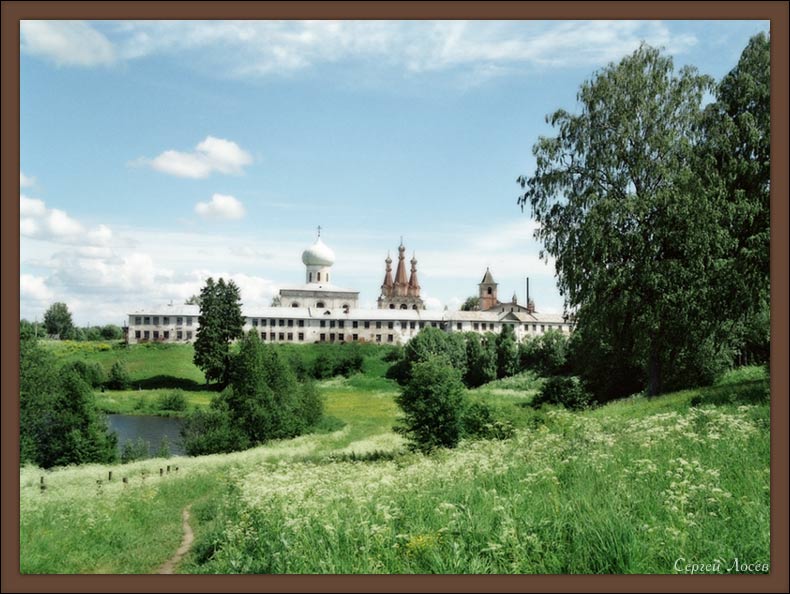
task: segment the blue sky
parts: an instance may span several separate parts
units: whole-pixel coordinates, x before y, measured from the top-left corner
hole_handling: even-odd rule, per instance
[[[539,136],[553,133],[543,118],[558,108],[575,110],[578,86],[600,68],[634,50],[642,40],[666,50],[678,66],[689,64],[718,79],[731,69],[751,36],[770,27],[768,21],[338,22],[175,22],[25,21],[21,23],[20,297],[22,318],[39,319],[52,301],[66,301],[78,324],[122,323],[130,310],[183,299],[198,291],[207,275],[231,277],[240,285],[245,306],[267,305],[280,286],[304,282],[300,252],[314,241],[316,225],[323,226],[322,239],[335,250],[334,282],[360,291],[361,305],[375,306],[388,250],[395,256],[401,235],[410,255],[415,250],[423,293],[430,308],[455,308],[473,293],[489,265],[505,301],[516,291],[522,302],[526,275],[539,312],[563,311],[552,263],[539,260],[531,219],[516,206],[518,175],[532,172],[532,147]]]

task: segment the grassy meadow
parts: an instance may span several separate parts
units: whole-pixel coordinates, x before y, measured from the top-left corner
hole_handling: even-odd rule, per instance
[[[650,398],[637,396],[580,412],[526,407],[543,380],[527,373],[470,390],[468,399],[486,401],[514,422],[516,434],[509,440],[463,441],[459,448],[426,456],[407,452],[402,438],[391,431],[399,410],[393,401],[398,386],[384,377],[383,350],[365,350],[364,373],[320,381],[319,386],[326,400],[326,420],[322,431],[232,454],[147,460],[116,466],[89,465],[44,471],[30,466],[20,469],[20,536],[22,573],[149,573],[170,557],[181,543],[181,509],[190,504],[196,543],[176,571],[187,573],[674,573],[676,559],[702,563],[722,561],[721,572],[733,561],[769,563],[770,496],[768,379],[764,368],[742,368],[729,373],[717,385]],[[203,382],[191,365],[191,346],[159,350],[144,347],[59,353],[63,357],[85,357],[108,366],[122,356],[134,378],[151,391],[180,388],[190,397],[189,406],[203,406],[211,395],[179,385],[157,386],[150,378]],[[139,397],[138,391],[97,394],[121,402]]]

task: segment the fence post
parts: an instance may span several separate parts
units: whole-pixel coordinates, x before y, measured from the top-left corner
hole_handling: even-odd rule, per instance
[[[108,471],[108,481],[111,481],[112,479],[112,471]]]
[[[163,472],[164,474],[163,468],[160,468],[160,477],[163,476]]]

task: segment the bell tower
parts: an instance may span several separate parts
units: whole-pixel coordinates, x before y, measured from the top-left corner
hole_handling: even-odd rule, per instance
[[[487,267],[486,272],[479,286],[479,307],[481,311],[485,311],[497,305],[498,301],[497,294],[497,289],[498,285],[493,278],[488,267]]]

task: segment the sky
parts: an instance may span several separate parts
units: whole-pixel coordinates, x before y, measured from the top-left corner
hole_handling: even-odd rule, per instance
[[[735,66],[751,35],[769,30],[769,21],[311,21],[21,21],[20,34],[20,316],[38,321],[52,302],[65,301],[78,325],[125,324],[128,312],[184,300],[199,291],[208,276],[230,278],[240,285],[245,312],[269,304],[281,286],[304,283],[301,252],[314,242],[319,224],[323,241],[334,250],[333,284],[360,291],[360,307],[376,307],[388,251],[396,260],[401,236],[409,258],[416,253],[423,298],[430,309],[457,309],[467,296],[475,295],[487,266],[499,284],[499,300],[524,299],[526,277],[538,312],[562,313],[564,305],[556,285],[554,263],[540,258],[529,209],[519,209],[517,177],[534,171],[532,148],[539,137],[554,134],[544,117],[560,108],[576,112],[578,87],[598,70],[632,52],[643,40],[672,56],[676,67],[690,65],[718,80]]]

